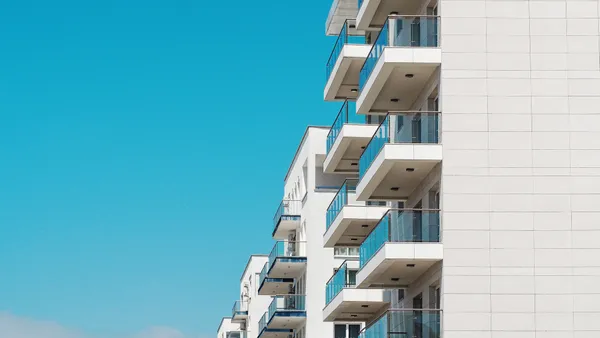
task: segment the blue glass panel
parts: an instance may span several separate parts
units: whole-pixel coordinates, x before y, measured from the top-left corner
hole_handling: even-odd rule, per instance
[[[283,200],[278,207],[275,215],[273,219],[275,230],[276,230],[281,220],[290,220],[297,219],[299,220],[301,212],[301,208],[302,204],[301,201],[295,200]]]
[[[281,296],[275,296],[269,306],[268,312],[269,314],[269,319],[276,315],[280,312],[299,311],[306,311],[306,303],[304,295],[283,295]]]
[[[370,166],[373,161],[385,144],[390,142],[389,132],[390,118],[389,114],[380,125],[373,136],[363,152],[359,160],[359,178],[362,178],[364,174]]]
[[[388,46],[399,47],[438,47],[438,22],[439,18],[435,16],[415,16],[405,17],[391,16],[385,23],[376,40],[360,72],[359,83],[359,88],[362,90],[376,64],[383,52],[384,48]],[[393,34],[389,34],[390,27],[393,27]]]
[[[435,210],[421,210],[417,209],[411,210],[394,209],[387,212],[386,214],[367,237],[360,248],[360,255],[359,260],[361,269],[386,242],[439,242],[440,220],[439,211]]]
[[[384,49],[388,44],[389,39],[388,36],[388,21],[386,21],[375,42],[372,47],[370,52],[367,57],[361,69],[359,76],[359,89],[361,90],[368,79],[381,55]]]
[[[263,283],[265,278],[266,278],[269,265],[267,261],[263,267],[263,268],[260,273],[259,278],[260,282],[259,282],[261,286]]]
[[[359,160],[359,177],[361,179],[386,143],[411,143],[430,144],[439,142],[439,112],[398,113],[389,113],[383,122],[379,127],[363,152]]]
[[[441,314],[440,310],[405,310],[400,309],[396,310],[390,310],[374,323],[364,329],[360,334],[360,338],[387,338],[406,337],[429,338],[440,338],[440,324]]]
[[[332,125],[327,137],[327,152],[328,154],[334,144],[342,129],[345,124],[365,124],[365,117],[356,114],[356,103],[353,101],[345,101],[337,116]]]
[[[345,44],[365,44],[365,37],[363,36],[350,34],[349,29],[349,21],[354,25],[354,20],[346,20],[342,27],[340,32],[335,43],[326,65],[326,81],[328,81],[330,76],[342,50]]]
[[[259,323],[259,332],[263,332],[262,331],[267,328],[266,327],[267,322],[268,312],[264,312],[266,313],[260,318]]]
[[[355,192],[356,190],[357,180],[346,180],[330,204],[327,210],[326,217],[326,230],[328,230],[331,225],[344,206],[348,204],[348,192]]]
[[[345,287],[346,287],[347,265],[348,264],[344,263],[333,276],[326,285],[326,304],[329,304],[334,297]]]

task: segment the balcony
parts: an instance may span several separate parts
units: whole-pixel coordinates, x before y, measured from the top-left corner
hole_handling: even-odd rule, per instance
[[[355,102],[351,101],[345,101],[336,117],[331,127],[327,137],[327,152],[323,167],[325,173],[358,173],[358,160],[363,150],[377,129],[380,122],[380,116],[359,116],[355,114],[356,108]]]
[[[293,329],[267,329],[267,325],[269,318],[269,314],[267,310],[259,320],[259,325],[258,338],[293,338]]]
[[[357,98],[357,114],[380,113],[384,112],[409,110],[425,88],[439,80],[439,68],[441,64],[441,50],[438,42],[438,24],[439,18],[435,16],[390,16],[379,33],[360,71],[359,82],[360,93]]]
[[[260,285],[258,291],[259,295],[277,295],[290,293],[294,283],[294,279],[300,277],[305,271],[307,262],[306,255],[306,242],[300,242],[278,241],[273,248],[269,256],[268,261],[263,268],[260,275]]]
[[[232,317],[231,321],[234,322],[244,322],[248,317],[248,302],[239,300],[234,303],[234,305],[232,311]]]
[[[436,165],[442,161],[442,147],[439,143],[439,112],[396,112],[388,114],[377,130],[362,154],[359,161],[359,182],[356,188],[357,199],[362,201],[375,199],[392,200],[398,200],[407,199],[410,194],[426,177]]]
[[[326,35],[331,36],[337,36],[342,29],[347,19],[352,19],[356,18],[358,11],[358,5],[357,0],[333,0],[326,23]]]
[[[359,261],[360,269],[356,276],[358,288],[381,287],[396,288],[406,286],[413,282],[429,268],[443,259],[443,249],[440,239],[440,214],[438,210],[414,209],[393,209],[388,211],[362,244],[360,248],[360,256]]]
[[[345,261],[328,282],[326,286],[326,305],[323,311],[324,321],[366,321],[382,310],[388,303],[384,301],[383,290],[379,289],[356,289],[356,271],[359,265],[357,261]]]
[[[356,31],[354,27],[355,25],[353,20],[345,20],[326,65],[326,82],[324,94],[324,99],[327,101],[337,100],[356,99],[358,93],[359,77],[361,67],[368,55],[371,47],[365,43],[364,35]]]
[[[355,246],[363,242],[366,237],[389,208],[385,204],[385,202],[372,205],[368,205],[368,203],[356,201],[356,187],[359,180],[353,179],[348,179],[344,183],[328,207],[326,214],[326,231],[324,235],[324,247],[347,246]]]
[[[302,202],[298,200],[283,200],[278,207],[276,213],[274,217],[274,229],[272,235],[273,239],[284,239],[288,238],[289,232],[293,231],[300,226]]]
[[[264,338],[280,338],[287,337],[293,330],[302,326],[306,321],[305,295],[286,295],[284,296],[278,296],[274,297],[268,309],[259,322],[259,337]]]
[[[407,309],[390,309],[373,323],[361,331],[359,338],[397,338],[401,337],[420,338],[441,338],[441,310]]]

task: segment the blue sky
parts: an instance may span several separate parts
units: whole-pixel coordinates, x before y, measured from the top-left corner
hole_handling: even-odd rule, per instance
[[[111,0],[65,1],[24,0],[0,3],[0,225],[0,331],[13,332],[10,338],[149,337],[214,337],[221,316],[228,315],[238,294],[239,277],[250,253],[269,253],[272,217],[282,193],[284,175],[307,124],[331,125],[340,104],[322,102],[325,64],[335,38],[324,36],[324,24],[331,2],[315,0],[297,2],[283,1]]]

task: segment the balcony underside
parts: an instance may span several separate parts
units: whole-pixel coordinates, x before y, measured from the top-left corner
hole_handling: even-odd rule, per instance
[[[365,206],[345,205],[336,217],[327,231],[324,236],[324,247],[345,246],[356,246],[362,243],[371,230],[372,230],[389,208],[385,206]]]
[[[326,24],[326,35],[331,36],[337,36],[340,32],[344,23],[348,19],[355,19],[358,12],[358,0],[334,0],[327,19]]]
[[[306,311],[284,310],[286,311],[276,311],[272,317],[267,324],[267,329],[295,329],[301,326],[306,322]]]
[[[271,267],[268,273],[267,278],[299,278],[303,273],[306,268],[307,261],[306,257],[277,257],[274,263]]]
[[[337,294],[323,310],[323,315],[324,321],[367,321],[378,313],[379,313],[390,304],[384,301],[383,290],[373,289],[365,289],[345,288]]]
[[[361,154],[364,149],[377,129],[379,125],[357,124],[346,124],[341,128],[340,132],[325,159],[323,167],[325,173],[358,173],[358,162]]]
[[[442,161],[442,146],[439,144],[385,144],[368,168],[359,182],[356,189],[357,200],[365,201],[374,199],[405,200],[426,177],[436,165]],[[415,169],[411,171],[406,170],[410,168]]]
[[[260,333],[258,337],[261,338],[290,338],[293,333],[294,332],[290,329],[265,329]]]
[[[259,288],[258,293],[260,295],[276,295],[289,294],[294,284],[294,278],[265,278]]]
[[[343,46],[328,80],[325,87],[324,98],[327,101],[343,100],[356,98],[358,94],[359,78],[360,70],[365,60],[369,53],[371,46],[362,44],[348,44]],[[352,91],[354,88],[356,91]]]
[[[441,243],[385,243],[362,268],[357,274],[357,288],[382,287],[387,287],[392,288],[406,286],[412,283],[421,275],[436,263],[442,261],[443,257],[443,247]]]
[[[236,311],[232,316],[231,321],[236,323],[245,322],[245,321],[248,317],[248,312],[246,311]]]
[[[358,114],[379,113],[386,113],[390,111],[406,111],[411,109],[414,103],[429,82],[433,75],[438,75],[437,71],[441,63],[441,48],[411,47],[387,47],[383,51],[370,75],[364,84],[357,99],[356,109]],[[398,99],[398,102],[392,102],[391,99]],[[410,79],[406,74],[413,74]]]
[[[356,17],[357,27],[362,30],[379,30],[385,23],[389,14],[394,12],[405,15],[412,14],[416,14],[419,12],[419,8],[423,3],[419,1],[406,1],[384,0],[363,0],[361,7],[357,11]]]
[[[283,215],[274,230],[272,236],[274,239],[285,240],[288,238],[289,233],[299,227],[301,223],[301,215]]]

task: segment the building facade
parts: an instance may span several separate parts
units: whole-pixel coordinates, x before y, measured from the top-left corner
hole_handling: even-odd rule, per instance
[[[330,128],[308,127],[284,182],[284,199],[274,219],[273,239],[278,240],[262,271],[258,294],[274,297],[259,328],[259,338],[299,337],[368,338],[600,338],[600,301],[596,303],[600,281],[600,12],[599,1],[447,0],[334,0],[326,24],[326,34],[333,36],[333,48],[326,65],[325,101],[339,102],[340,107]]]

